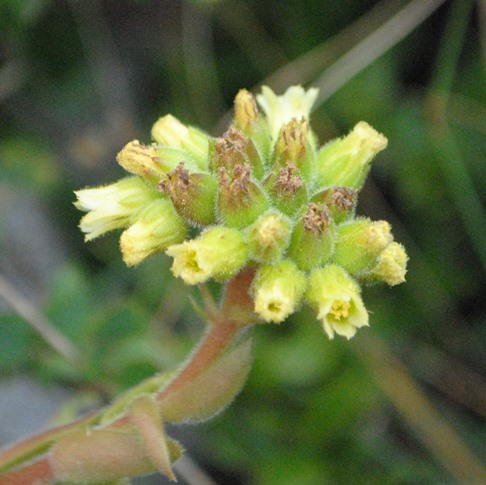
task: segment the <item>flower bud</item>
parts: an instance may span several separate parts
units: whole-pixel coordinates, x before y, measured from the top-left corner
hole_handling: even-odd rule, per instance
[[[261,267],[256,276],[252,286],[255,304],[255,312],[267,322],[279,323],[286,319],[289,315],[295,312],[300,302],[306,287],[306,278],[304,273],[298,269],[292,261],[288,260],[284,260],[272,266],[266,265]]]
[[[171,201],[166,198],[159,198],[147,206],[138,214],[135,222],[121,234],[120,245],[124,261],[129,266],[137,264],[150,255],[163,251],[169,246],[180,242],[184,240],[187,234],[187,226],[174,209]]]
[[[322,148],[317,157],[317,177],[318,185],[325,186],[344,186],[360,190],[369,171],[372,159],[387,146],[387,139],[365,122],[359,122],[347,136],[330,142]]]
[[[159,182],[158,187],[169,195],[178,213],[190,223],[202,225],[208,225],[215,222],[216,198],[218,186],[215,177],[206,173],[191,173],[184,168],[184,164],[182,162],[176,169],[168,173],[166,179]]]
[[[144,207],[159,197],[156,192],[150,189],[143,181],[136,177],[129,177],[121,180],[113,184],[96,188],[86,189],[75,191],[77,198],[75,205],[78,209],[89,212],[81,219],[79,228],[86,234],[85,240],[89,241],[96,238],[105,233],[115,229],[127,227],[135,215]]]
[[[392,286],[405,282],[405,277],[407,270],[408,257],[404,247],[400,244],[396,242],[392,242],[385,248],[378,258],[376,266],[371,269],[369,273],[364,274],[362,278],[363,282],[370,283],[382,281]]]
[[[288,122],[293,118],[299,119],[303,117],[308,119],[313,104],[319,91],[313,87],[306,92],[301,86],[292,86],[281,96],[277,96],[268,86],[262,86],[262,94],[257,96],[257,101],[265,113],[272,139],[276,140],[283,125]]]
[[[164,168],[160,163],[157,152],[153,146],[143,146],[138,140],[134,140],[126,145],[117,155],[117,161],[124,169],[133,174],[141,177],[152,183],[156,183],[165,173]]]
[[[299,269],[306,271],[310,270],[325,263],[331,255],[334,247],[335,232],[330,215],[329,211],[326,206],[311,203],[307,211],[295,227],[292,236],[288,254],[296,263]]]
[[[261,187],[251,178],[251,170],[250,166],[246,164],[236,165],[232,172],[221,166],[218,175],[219,188],[218,201],[218,214],[222,222],[231,227],[243,228],[255,222],[258,217],[269,208],[269,202]]]
[[[265,160],[269,159],[272,147],[268,124],[261,116],[257,109],[255,99],[251,93],[244,89],[241,89],[235,99],[235,115],[234,119],[236,128],[244,133],[251,140],[258,152],[261,159]],[[259,176],[258,172],[256,175]]]
[[[346,269],[351,275],[356,275],[368,269],[376,263],[376,259],[380,254],[393,240],[390,224],[385,221],[371,221],[365,218],[360,218],[337,227],[337,240],[334,253],[332,257],[332,261]]]
[[[244,132],[252,127],[257,122],[260,117],[256,104],[254,96],[245,89],[241,89],[238,93],[235,99],[235,116],[234,116],[236,127]]]
[[[249,227],[247,233],[248,245],[252,259],[261,262],[269,263],[274,262],[281,258],[289,243],[292,225],[292,223],[290,219],[277,211],[270,209],[257,220],[253,225]]]
[[[182,278],[186,284],[201,284],[211,278],[222,280],[228,279],[239,271],[246,264],[248,257],[248,250],[243,236],[239,230],[217,226],[207,230],[197,238],[169,247],[166,252],[170,256],[175,258],[171,269],[174,276]]]
[[[208,162],[208,136],[196,128],[188,127],[181,123],[178,119],[171,115],[167,115],[162,117],[153,125],[151,134],[156,143],[165,146],[181,149],[187,151],[194,159],[199,168],[206,169]]]
[[[357,328],[368,325],[368,313],[362,301],[359,288],[355,281],[350,277],[342,267],[335,265],[330,265],[313,271],[309,278],[308,289],[305,296],[309,304],[316,310],[318,319],[322,321],[324,329],[330,339],[334,339],[334,334],[345,336],[348,340],[355,335]]]

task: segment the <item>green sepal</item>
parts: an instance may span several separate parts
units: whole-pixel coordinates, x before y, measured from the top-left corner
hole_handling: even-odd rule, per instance
[[[308,271],[321,265],[327,262],[333,253],[336,237],[334,224],[325,206],[320,206],[317,204],[311,204],[309,208],[296,225],[292,234],[291,241],[288,251],[288,255],[292,258],[301,270]]]

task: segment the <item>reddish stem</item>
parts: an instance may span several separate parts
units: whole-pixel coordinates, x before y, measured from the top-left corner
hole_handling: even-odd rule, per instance
[[[239,331],[250,323],[233,320],[231,314],[237,306],[242,310],[251,311],[253,303],[249,294],[249,290],[254,274],[253,268],[244,271],[228,282],[220,313],[215,319],[202,341],[181,371],[174,379],[157,397],[158,402],[162,400],[172,393],[180,389],[193,380],[210,366],[229,346]]]

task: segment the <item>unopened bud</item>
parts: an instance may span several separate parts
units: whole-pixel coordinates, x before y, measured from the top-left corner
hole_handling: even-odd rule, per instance
[[[151,255],[165,250],[169,246],[180,242],[184,240],[187,234],[187,226],[174,209],[171,201],[166,198],[160,198],[150,204],[138,214],[135,222],[121,234],[120,245],[124,261],[129,266],[138,264],[147,257]]]
[[[245,89],[241,89],[238,93],[235,99],[235,123],[238,129],[245,131],[249,129],[256,122],[257,122],[260,116],[257,108],[255,99],[253,95]]]
[[[317,175],[318,185],[323,186],[344,186],[360,190],[369,171],[372,159],[387,146],[387,139],[365,122],[359,122],[347,136],[330,142],[322,148],[317,157]]]
[[[408,257],[404,247],[400,244],[396,242],[392,242],[385,248],[378,258],[376,266],[371,269],[368,273],[364,274],[362,280],[367,283],[370,283],[382,281],[392,286],[405,282],[405,277],[407,270]]]
[[[165,171],[158,158],[158,154],[154,147],[142,145],[138,140],[134,140],[126,145],[117,155],[117,161],[124,169],[133,174],[141,177],[152,183],[155,183],[163,176]]]
[[[248,228],[248,244],[252,259],[257,261],[270,263],[276,261],[281,258],[289,243],[290,239],[292,224],[290,219],[277,211],[271,209],[257,219],[253,225]]]
[[[390,224],[385,221],[371,221],[365,218],[362,218],[343,224],[337,228],[337,240],[335,249],[332,259],[333,262],[340,265],[348,271],[351,275],[356,275],[369,268],[376,263],[377,258],[380,254],[393,240]]]
[[[323,327],[329,338],[333,339],[335,333],[349,339],[354,336],[358,328],[368,325],[368,313],[361,298],[359,288],[355,281],[350,277],[342,267],[335,265],[330,265],[314,270],[309,277],[308,289],[305,296],[309,304],[316,310],[318,319],[322,321]]]
[[[261,267],[256,276],[252,287],[254,296],[255,306],[255,312],[267,322],[279,323],[286,319],[290,314],[294,313],[299,305],[306,287],[306,278],[304,273],[298,270],[297,266],[290,260],[283,260],[275,265],[266,265]]]
[[[196,128],[188,127],[182,123],[172,115],[166,115],[158,120],[152,127],[152,137],[158,144],[169,147],[181,149],[187,151],[194,159],[199,168],[206,169],[208,162],[208,136]]]
[[[195,239],[186,241],[181,244],[170,246],[165,253],[174,258],[172,269],[174,276],[182,278],[186,284],[200,284],[211,278],[219,280],[226,280],[235,274],[246,264],[248,257],[248,250],[243,236],[239,230],[218,226],[209,229]]]
[[[206,173],[191,173],[184,168],[184,164],[182,162],[176,169],[168,173],[166,179],[161,181],[158,185],[159,189],[167,193],[171,199],[178,213],[185,219],[194,224],[203,225],[208,225],[215,222],[216,200],[218,186],[215,177]]]
[[[75,191],[77,198],[75,205],[78,209],[89,212],[80,221],[80,227],[85,236],[86,242],[94,239],[105,233],[115,229],[127,227],[132,221],[134,216],[147,205],[158,198],[157,193],[151,189],[140,179],[136,177],[129,177],[110,185]]]
[[[307,271],[325,263],[330,257],[334,248],[335,232],[329,211],[325,205],[311,203],[306,212],[294,228],[288,253],[300,269]]]

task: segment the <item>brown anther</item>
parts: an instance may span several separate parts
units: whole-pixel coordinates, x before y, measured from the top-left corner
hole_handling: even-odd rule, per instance
[[[225,132],[222,136],[215,141],[215,151],[219,160],[219,166],[223,166],[229,168],[235,167],[238,163],[244,163],[245,159],[244,151],[246,139],[242,133],[232,126],[230,129]]]
[[[306,153],[306,141],[309,130],[309,125],[305,117],[299,120],[295,118],[285,124],[281,130],[279,139],[277,142],[277,146],[281,154],[286,156],[293,160],[300,158]]]
[[[322,206],[315,203],[311,203],[307,212],[303,217],[303,221],[305,230],[310,231],[317,236],[321,235],[325,231],[329,225],[330,219],[330,212],[326,205]]]
[[[295,174],[296,170],[295,164],[289,163],[286,167],[280,170],[278,177],[275,183],[276,188],[281,191],[286,193],[293,194],[303,185],[302,178],[301,180],[300,176]]]
[[[344,187],[336,187],[332,192],[329,198],[328,205],[333,206],[337,212],[342,212],[346,211],[350,209],[354,206],[355,202],[356,191],[352,189]]]
[[[169,196],[174,197],[183,194],[191,184],[190,175],[189,171],[184,168],[184,164],[182,161],[176,168],[167,174],[167,179],[159,182],[157,186],[159,190],[166,192]]]
[[[215,146],[216,151],[220,156],[228,151],[242,150],[244,146],[245,139],[244,135],[240,131],[233,127],[230,127],[221,137],[217,139]]]
[[[239,164],[234,167],[232,177],[228,174],[228,170],[224,167],[219,167],[218,178],[218,182],[221,190],[225,192],[226,197],[235,199],[244,195],[247,194],[250,183],[251,173],[251,167],[247,164]]]

